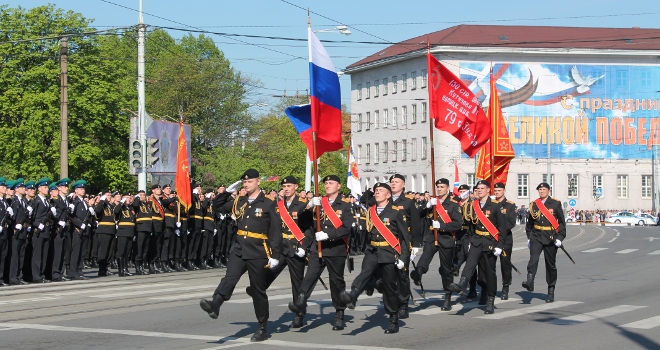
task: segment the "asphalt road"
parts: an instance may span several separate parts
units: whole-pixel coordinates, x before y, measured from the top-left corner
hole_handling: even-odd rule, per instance
[[[660,349],[660,282],[660,227],[569,226],[565,246],[578,264],[573,265],[561,251],[558,255],[559,278],[555,303],[545,304],[545,275],[542,258],[534,292],[528,292],[522,288],[528,255],[523,227],[515,228],[513,262],[524,274],[514,276],[510,299],[504,302],[496,298],[494,315],[484,315],[482,306],[459,296],[451,312],[441,312],[442,292],[439,276],[432,273],[425,275],[426,301],[419,294],[419,288],[414,289],[418,306],[411,306],[411,318],[401,321],[400,333],[393,335],[382,334],[388,322],[377,294],[359,299],[357,308],[346,312],[347,328],[338,332],[330,330],[334,314],[328,291],[318,285],[311,299],[305,326],[299,330],[288,330],[293,317],[286,306],[292,297],[286,272],[269,289],[270,306],[269,340],[263,343],[250,343],[256,324],[251,300],[245,293],[247,274],[241,280],[232,299],[223,305],[218,320],[212,320],[198,306],[199,297],[210,297],[225,270],[215,270],[120,278],[116,276],[56,284],[17,286],[0,288],[0,349],[190,349],[259,348],[380,349],[496,348],[519,349]],[[347,274],[348,285],[357,274]]]

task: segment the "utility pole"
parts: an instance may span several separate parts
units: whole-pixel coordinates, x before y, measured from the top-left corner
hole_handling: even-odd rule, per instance
[[[547,139],[546,138],[547,144],[547,176],[546,180],[550,185],[555,190],[551,175],[551,152],[550,135],[549,130],[550,124],[549,117],[546,117],[546,121]]]
[[[652,211],[656,213],[656,187],[655,182],[656,172],[655,168],[656,158],[656,148],[654,144],[652,147],[652,185],[651,183],[652,191]]]
[[[141,168],[137,169],[138,175],[138,190],[146,190],[147,176],[146,170],[147,168],[147,142],[146,138],[145,105],[145,27],[143,19],[142,6],[142,0],[139,0],[138,25],[138,110],[138,120],[139,136],[138,136],[141,147]]]
[[[60,151],[60,178],[68,177],[68,90],[67,92],[68,84],[67,76],[68,77],[68,37],[64,37],[60,39],[60,126],[61,130]]]

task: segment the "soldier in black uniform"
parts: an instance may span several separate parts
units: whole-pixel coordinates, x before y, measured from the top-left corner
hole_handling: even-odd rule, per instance
[[[226,203],[222,204],[224,212],[231,212],[232,217],[237,221],[238,231],[233,244],[225,276],[220,282],[214,293],[212,300],[201,299],[200,307],[214,319],[218,317],[220,307],[223,302],[230,299],[236,285],[244,273],[248,272],[252,294],[254,310],[259,324],[255,333],[250,341],[264,341],[268,339],[267,322],[269,315],[269,307],[268,298],[266,293],[268,268],[276,268],[281,258],[282,244],[282,224],[279,216],[276,211],[276,203],[264,195],[259,189],[260,182],[258,170],[248,169],[241,177],[243,186],[246,190],[246,196],[237,196],[233,202],[227,201],[230,194],[237,190],[239,183],[233,184],[221,197]]]
[[[135,214],[132,206],[134,197],[130,195],[124,195],[120,201],[115,207],[114,210],[115,217],[117,221],[117,252],[116,256],[118,264],[118,277],[133,276],[128,269],[128,258],[129,252],[132,246],[132,242],[135,234]]]
[[[528,246],[530,250],[530,259],[527,268],[527,280],[521,284],[529,291],[534,291],[534,280],[541,252],[544,253],[546,272],[546,279],[548,286],[548,293],[546,302],[554,302],[554,295],[557,278],[556,257],[557,251],[566,237],[566,227],[561,202],[549,196],[550,191],[550,187],[548,183],[542,183],[537,186],[539,196],[538,200],[543,204],[549,213],[556,220],[557,228],[553,227],[553,223],[542,213],[540,206],[536,201],[530,203],[529,212],[526,228],[526,232],[528,239]]]
[[[403,211],[390,202],[391,194],[391,187],[385,183],[376,183],[373,190],[376,202],[367,214],[366,226],[370,237],[370,243],[365,252],[360,274],[353,281],[350,292],[342,291],[340,296],[342,300],[350,309],[354,309],[357,302],[358,297],[366,287],[373,275],[378,271],[382,279],[384,307],[391,319],[385,334],[397,333],[399,329],[398,321],[400,300],[397,290],[397,285],[400,280],[398,276],[403,273],[405,262],[410,259],[410,239],[408,229],[409,225],[405,222]],[[378,227],[381,222],[384,232]],[[373,215],[372,208],[377,215]],[[390,238],[389,243],[386,237]]]
[[[209,258],[210,260],[213,249],[213,241],[217,231],[215,227],[214,217],[213,198],[214,194],[213,190],[207,190],[204,196],[203,204],[204,210],[201,239],[200,248],[200,269],[211,269],[214,267],[209,264]]]
[[[512,230],[516,224],[517,208],[515,203],[505,198],[505,183],[499,182],[494,185],[493,195],[495,195],[495,199],[501,206],[501,210],[506,219],[507,236],[503,242],[503,253],[507,258],[500,259],[502,279],[502,285],[501,300],[508,300],[509,290],[512,280],[512,267],[510,259],[512,258],[513,238]]]
[[[151,189],[152,194],[149,198],[149,202],[152,208],[152,216],[153,234],[149,241],[149,248],[147,253],[149,264],[149,274],[155,274],[164,272],[157,266],[160,264],[160,254],[163,244],[163,233],[165,226],[164,219],[165,221],[165,210],[162,203],[162,190],[160,185],[154,184]]]
[[[58,191],[57,196],[52,200],[52,204],[56,209],[56,214],[57,226],[55,234],[53,238],[53,248],[52,279],[53,282],[60,282],[69,280],[65,275],[65,262],[68,267],[67,252],[68,250],[70,255],[70,230],[71,228],[69,216],[69,199],[67,198],[70,179],[66,178],[62,178],[55,184]]]
[[[469,203],[463,211],[464,217],[468,223],[471,247],[468,254],[465,267],[462,272],[459,284],[452,283],[450,287],[451,291],[466,295],[469,280],[474,273],[478,264],[479,270],[484,272],[478,276],[486,280],[481,282],[487,286],[487,303],[485,313],[490,314],[494,313],[494,300],[497,288],[496,259],[502,252],[503,243],[506,238],[506,227],[505,218],[501,211],[501,206],[489,198],[490,186],[489,181],[482,180],[477,183],[477,189],[475,193],[475,200]],[[479,208],[487,220],[482,221],[477,213]],[[487,228],[492,224],[492,230]],[[494,236],[498,236],[497,240]]]
[[[449,180],[444,177],[436,181],[436,188],[437,198],[431,198],[423,212],[424,216],[428,218],[429,225],[425,227],[425,232],[423,237],[424,245],[424,249],[420,258],[416,269],[411,272],[411,277],[416,285],[419,285],[423,274],[427,272],[434,255],[437,251],[440,261],[440,266],[439,270],[442,280],[443,288],[445,292],[445,300],[441,310],[447,311],[451,310],[451,296],[452,292],[449,287],[453,282],[453,261],[456,243],[455,234],[462,227],[462,215],[461,208],[457,202],[451,198],[449,190]],[[446,213],[448,220],[445,222],[442,215],[436,213],[437,220],[434,220],[434,211],[437,212],[436,205],[442,205],[442,214]],[[437,242],[436,236],[435,232],[437,232]]]
[[[187,236],[189,229],[189,224],[188,226],[189,219],[188,217],[189,207],[187,207],[180,201],[178,201],[179,207],[177,215],[177,223],[178,228],[175,230],[176,238],[176,249],[174,258],[175,260],[175,272],[185,272],[189,270],[183,265],[186,265],[187,257]]]
[[[27,228],[26,226],[29,221],[28,205],[24,197],[25,193],[25,186],[23,178],[18,178],[12,188],[15,193],[11,203],[10,212],[12,217],[11,226],[11,230],[13,233],[12,240],[11,258],[9,280],[9,284],[15,285],[28,283],[23,280],[23,269],[25,254],[25,249],[27,237]]]
[[[199,270],[198,262],[201,238],[204,221],[205,203],[203,194],[200,185],[193,185],[192,198],[192,205],[190,209],[188,223],[189,231],[187,236],[188,256],[188,270]]]
[[[108,271],[110,252],[111,246],[116,234],[116,226],[114,210],[115,205],[116,205],[114,196],[112,196],[110,191],[108,190],[102,194],[99,201],[94,208],[96,217],[98,221],[98,226],[96,232],[98,239],[98,266],[99,264],[98,276],[109,276],[113,274]]]
[[[35,183],[38,190],[38,195],[32,203],[33,212],[32,229],[33,234],[32,241],[32,258],[31,262],[32,270],[32,279],[33,283],[49,283],[45,276],[51,237],[51,227],[53,220],[53,215],[57,212],[53,206],[52,211],[49,199],[49,194],[48,187],[50,180],[49,178],[41,178]]]
[[[72,184],[75,194],[69,208],[71,212],[71,222],[74,228],[72,235],[72,245],[70,265],[70,275],[72,280],[83,280],[87,279],[83,274],[83,250],[84,244],[88,237],[90,217],[95,214],[94,209],[86,204],[84,199],[87,182],[84,180],[78,180]]]
[[[177,222],[178,198],[172,192],[170,184],[163,186],[161,202],[164,209],[165,214],[163,236],[163,242],[160,254],[160,263],[159,268],[164,272],[173,272],[176,270],[170,266],[173,262],[173,252],[170,248],[170,244],[176,244],[176,230],[180,228],[180,223]]]
[[[339,192],[341,186],[340,179],[336,174],[324,177],[325,197],[315,197],[308,203],[308,207],[318,206],[321,213],[320,232],[316,223],[306,231],[306,236],[311,239],[305,241],[309,250],[308,268],[302,283],[301,291],[296,301],[289,303],[289,309],[299,317],[304,318],[306,311],[306,303],[324,269],[328,266],[332,302],[336,311],[333,330],[344,330],[344,312],[346,305],[341,300],[339,294],[345,290],[344,272],[348,250],[347,242],[353,220],[351,214],[349,197],[344,198]],[[323,204],[327,199],[331,213],[325,211]],[[319,245],[321,245],[321,254],[319,254]]]
[[[0,288],[9,285],[4,281],[5,262],[7,259],[9,248],[9,243],[11,239],[11,235],[9,227],[10,215],[7,208],[11,207],[5,198],[7,194],[8,181],[4,177],[0,177]]]
[[[144,263],[146,260],[150,237],[153,231],[152,217],[153,213],[151,205],[147,200],[146,194],[144,190],[139,190],[132,204],[134,212],[136,213],[136,220],[137,240],[135,257],[136,275],[149,275],[148,271],[144,269]]]

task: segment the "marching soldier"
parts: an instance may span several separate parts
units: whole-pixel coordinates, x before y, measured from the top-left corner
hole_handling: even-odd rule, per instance
[[[8,181],[3,177],[0,177],[0,287],[7,286],[4,279],[5,262],[7,258],[9,249],[9,243],[11,240],[11,236],[9,226],[10,217],[9,210],[10,206],[5,197],[7,194],[7,188],[11,187]]]
[[[24,198],[26,191],[23,177],[15,181],[13,188],[15,194],[11,204],[10,211],[12,218],[12,222],[11,226],[13,231],[9,283],[13,285],[24,285],[28,283],[23,280],[23,270],[27,237],[27,225],[29,221],[29,216],[32,209],[28,205],[26,199]]]
[[[508,300],[509,288],[512,281],[512,267],[510,259],[512,258],[513,238],[512,230],[516,224],[517,208],[514,202],[506,199],[505,194],[505,183],[499,182],[494,185],[493,195],[495,195],[495,199],[501,206],[501,210],[506,219],[506,224],[507,234],[503,242],[503,254],[507,257],[503,259],[500,259],[502,279],[502,285],[501,300]]]
[[[90,216],[95,214],[94,209],[87,204],[84,199],[87,182],[84,180],[78,180],[72,184],[75,193],[72,202],[69,206],[71,213],[71,221],[74,228],[72,233],[70,269],[70,275],[72,280],[83,280],[87,279],[83,274],[83,250],[84,244],[88,238]]]
[[[206,191],[205,198],[203,202],[203,207],[205,208],[203,218],[203,225],[202,230],[200,260],[201,264],[200,269],[212,269],[213,267],[208,264],[209,260],[213,251],[213,241],[217,231],[215,227],[213,201],[214,191],[211,189]]]
[[[176,249],[174,259],[175,257],[175,272],[185,272],[189,270],[184,267],[187,260],[187,235],[189,228],[188,224],[189,220],[188,216],[189,208],[184,205],[181,201],[178,201],[179,208],[177,218],[177,226],[180,225],[175,231],[176,237]]]
[[[236,285],[244,273],[248,271],[252,294],[254,310],[259,324],[255,333],[250,341],[264,341],[268,339],[267,322],[269,315],[269,307],[268,298],[266,293],[268,268],[276,268],[281,258],[282,244],[282,222],[276,211],[277,205],[259,190],[260,180],[258,171],[254,169],[248,169],[241,177],[243,186],[246,191],[246,196],[237,196],[235,200],[224,204],[223,211],[230,211],[238,224],[238,231],[232,247],[225,277],[221,281],[214,293],[212,300],[201,299],[200,306],[213,320],[218,317],[220,307],[223,302],[230,299]],[[241,182],[237,182],[230,186],[222,197],[226,200],[230,194],[236,191]]]
[[[115,238],[116,232],[114,208],[116,204],[114,199],[109,190],[104,192],[99,201],[94,208],[96,217],[98,218],[98,226],[96,232],[98,239],[98,266],[99,264],[98,276],[109,276],[113,274],[108,271],[108,264],[112,242]]]
[[[365,251],[361,271],[352,284],[350,292],[341,291],[341,299],[350,309],[354,309],[357,302],[357,298],[366,287],[373,275],[378,271],[382,279],[384,306],[390,317],[390,322],[385,334],[397,333],[399,329],[398,323],[400,299],[397,293],[397,284],[405,264],[404,262],[410,259],[408,224],[405,222],[403,211],[389,201],[391,197],[391,187],[385,183],[377,183],[374,187],[374,197],[377,203],[368,210],[366,225],[370,238],[370,244]]]
[[[117,251],[116,256],[118,264],[118,277],[133,276],[128,269],[128,256],[132,247],[132,243],[135,233],[135,214],[132,206],[134,197],[130,195],[124,195],[120,202],[115,205],[114,212],[117,223]]]
[[[550,192],[550,185],[544,182],[536,186],[540,197],[529,205],[529,214],[526,226],[526,232],[528,239],[528,246],[530,250],[530,259],[527,268],[527,280],[521,285],[529,291],[534,291],[534,280],[541,252],[544,253],[546,272],[546,279],[548,286],[548,292],[546,302],[554,302],[554,295],[557,278],[556,257],[558,248],[562,246],[562,242],[566,236],[566,227],[561,202],[549,196]]]
[[[469,280],[474,273],[477,266],[484,273],[479,275],[479,279],[484,278],[487,291],[487,301],[485,313],[490,314],[494,313],[494,300],[497,288],[496,259],[502,252],[503,242],[506,238],[506,229],[505,218],[501,211],[501,206],[489,198],[490,183],[484,180],[477,182],[477,189],[475,193],[475,200],[469,203],[464,210],[463,214],[469,226],[470,243],[471,247],[468,253],[465,267],[462,272],[459,284],[452,283],[449,289],[462,295],[466,295]]]
[[[176,271],[169,264],[173,262],[173,251],[170,250],[170,245],[176,243],[176,234],[175,230],[180,229],[180,223],[177,223],[177,209],[178,211],[177,197],[172,192],[171,185],[168,184],[163,186],[161,202],[165,211],[165,215],[163,237],[163,241],[160,258],[161,262],[160,269],[164,272],[172,272]]]
[[[69,266],[69,261],[66,254],[70,255],[70,235],[69,200],[67,196],[69,192],[69,178],[63,178],[55,183],[58,193],[54,199],[52,204],[56,209],[57,228],[55,236],[53,238],[53,251],[52,274],[52,281],[57,282],[68,281],[65,271],[65,266]]]
[[[149,198],[149,202],[152,207],[152,213],[153,235],[151,236],[148,250],[149,268],[149,274],[163,273],[158,267],[160,260],[160,254],[163,244],[163,238],[165,211],[162,202],[162,190],[159,184],[153,184],[151,190],[152,194]]]
[[[146,261],[150,237],[153,231],[152,217],[153,215],[152,207],[147,200],[146,194],[144,190],[139,190],[132,204],[134,212],[136,213],[136,223],[137,237],[135,259],[135,275],[149,275],[148,271],[144,269],[144,262]]]
[[[306,313],[306,303],[324,269],[328,266],[332,302],[336,312],[332,330],[344,330],[344,311],[346,306],[340,297],[340,293],[345,290],[344,273],[348,250],[347,244],[352,222],[350,200],[339,193],[341,187],[340,178],[336,175],[329,175],[323,179],[326,195],[322,197],[313,197],[307,207],[319,206],[321,211],[321,220],[320,225],[321,231],[316,232],[318,223],[308,229],[306,235],[310,238],[306,243],[310,249],[308,263],[308,268],[303,280],[300,293],[296,301],[289,303],[289,309],[302,319]]]
[[[33,212],[32,229],[33,234],[32,243],[32,258],[31,262],[32,270],[32,279],[33,283],[49,283],[52,281],[45,279],[51,235],[51,229],[52,219],[57,210],[49,204],[49,192],[48,187],[50,180],[49,178],[41,178],[36,183],[39,193],[32,203]]]
[[[192,192],[192,206],[189,215],[189,231],[187,244],[188,246],[188,270],[198,270],[200,269],[196,262],[199,257],[199,252],[202,233],[204,222],[204,216],[205,206],[204,195],[201,189],[201,185],[198,184],[193,186],[194,188]]]
[[[416,285],[420,284],[421,278],[428,270],[431,262],[436,252],[438,253],[440,260],[440,266],[439,270],[442,280],[443,288],[445,292],[445,298],[442,310],[448,311],[451,310],[451,293],[450,286],[453,282],[453,261],[456,243],[455,232],[461,228],[462,222],[462,214],[460,206],[455,200],[450,197],[449,186],[449,180],[445,178],[440,178],[436,183],[437,198],[431,198],[427,204],[424,213],[431,225],[426,227],[423,239],[425,248],[420,259],[416,269],[411,272],[411,277]],[[433,220],[434,215],[432,211],[436,212],[437,220]]]

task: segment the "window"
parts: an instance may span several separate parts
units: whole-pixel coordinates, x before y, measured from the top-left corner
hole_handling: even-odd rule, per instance
[[[592,179],[593,191],[593,192],[592,196],[595,197],[597,188],[601,187],[602,189],[603,183],[603,176],[601,175],[594,175]]]
[[[396,162],[398,157],[398,141],[394,140],[396,141],[392,141],[392,147],[393,153],[392,162]]]
[[[411,73],[411,90],[415,90],[417,87],[417,72],[415,71]]]
[[[421,88],[426,88],[427,86],[427,71],[428,70],[425,69],[421,70],[421,76],[422,80],[421,84]]]
[[[358,165],[362,164],[362,145],[358,145],[357,152],[357,161]]]
[[[652,180],[651,175],[642,175],[642,198],[646,199],[650,199],[652,196],[652,187],[651,189]]]
[[[426,190],[426,187],[427,175],[423,174],[425,175],[421,175],[421,182],[420,191],[418,192],[422,192]]]
[[[417,104],[412,104],[411,106],[412,108],[411,113],[411,124],[415,124],[417,121]]]
[[[389,151],[388,146],[388,142],[386,141],[384,142],[383,143],[383,163],[385,163],[388,161],[389,155],[388,156]]]
[[[549,184],[552,190],[553,189],[554,191],[554,174],[551,174],[549,182],[548,179],[546,178],[548,178],[547,174],[543,174],[542,181],[543,182],[545,182]]]
[[[393,94],[397,93],[397,89],[398,81],[397,76],[393,76],[392,79],[393,86],[392,87],[392,94]]]
[[[617,175],[617,198],[619,198],[623,199],[628,198],[628,176],[626,175]]]
[[[471,189],[473,188],[476,182],[476,177],[474,173],[469,173],[467,179],[467,184],[470,188]]]
[[[605,77],[604,74],[605,74],[604,70],[600,69],[594,69],[592,70],[591,71],[591,77],[596,78],[602,77],[594,82],[592,85],[593,86],[604,86],[604,81]]]
[[[518,197],[521,198],[525,198],[529,197],[528,188],[528,174],[518,174],[518,182],[517,187]]]
[[[422,102],[421,105],[422,107],[421,122],[424,123],[427,121],[427,102]]]
[[[383,127],[386,128],[388,127],[389,123],[388,109],[384,109],[383,112]]]
[[[360,113],[358,113],[358,120],[357,131],[362,131],[362,122],[363,124],[362,114]]]
[[[403,139],[400,144],[401,144],[402,157],[401,159],[402,161],[406,161],[407,159],[407,144],[406,139]]]
[[[427,137],[422,137],[422,151],[421,158],[422,160],[426,160],[427,158],[428,145],[427,141]]]
[[[388,93],[388,80],[389,79],[385,78],[382,80],[383,84],[383,96],[387,95]]]
[[[568,174],[568,197],[578,197],[578,192],[579,184],[578,180],[579,180],[578,174]]]
[[[370,82],[367,82],[366,85],[366,90],[365,99],[369,99],[370,97],[370,90],[371,86]]]
[[[415,192],[416,185],[417,175],[412,175],[410,178],[411,182],[410,180],[411,185],[410,190],[411,191]]]
[[[417,152],[417,143],[416,138],[413,138],[411,141],[411,160],[414,161],[416,160]]]
[[[379,80],[375,80],[374,83],[374,98],[378,97],[379,95]]]
[[[369,164],[370,164],[371,158],[371,149],[370,144],[366,144],[366,156],[365,154],[366,162],[364,163]]]
[[[403,126],[407,126],[407,116],[408,118],[407,111],[407,106],[402,106],[402,116],[401,125]]]
[[[377,110],[375,111],[374,112],[374,128],[377,129],[380,127],[380,118],[379,111]]]
[[[644,87],[650,87],[651,85],[651,71],[647,70],[641,72],[641,86]]]
[[[624,70],[618,70],[616,73],[616,87],[627,87],[628,85],[628,71]]]
[[[379,151],[380,151],[379,147],[379,143],[375,143],[374,148],[374,164],[378,164],[380,160],[380,155]]]
[[[391,124],[393,128],[397,128],[398,124],[398,109],[397,107],[393,107],[392,112]]]
[[[402,84],[401,91],[404,92],[407,90],[407,74],[402,74],[401,78]]]
[[[362,84],[358,84],[357,87],[357,101],[362,100]]]
[[[371,124],[371,114],[370,112],[366,112],[366,126],[365,130],[370,130]]]

